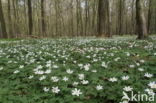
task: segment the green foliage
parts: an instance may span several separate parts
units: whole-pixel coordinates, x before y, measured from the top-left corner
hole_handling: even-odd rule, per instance
[[[50,39],[31,40],[11,41],[15,45],[10,45],[10,41],[1,41],[0,44],[0,103],[114,103],[121,102],[122,94],[124,86],[131,86],[136,93],[140,91],[144,93],[145,89],[149,88],[148,83],[154,81],[156,81],[155,77],[156,71],[156,43],[154,40],[150,41],[146,40],[140,41],[136,41],[131,39],[123,38],[103,40],[101,39],[93,39],[57,39],[56,40]],[[72,91],[75,87],[81,90],[82,94],[78,96],[72,95]],[[78,78],[78,74],[84,74],[84,80],[86,80],[90,83],[86,84],[82,84],[82,80]],[[57,87],[61,90],[58,94],[51,91],[52,87]],[[60,79],[56,82],[53,82],[51,79],[54,75]],[[150,78],[144,77],[145,73],[150,73],[154,76]],[[121,78],[127,75],[130,77],[128,80],[123,81]],[[119,79],[115,82],[108,81],[113,77]],[[42,74],[35,73],[36,68],[41,68],[36,70],[45,72]],[[99,84],[104,88],[100,90],[95,89]],[[51,89],[47,93],[42,89],[46,87]],[[70,80],[66,81],[66,82],[62,80],[65,76]],[[74,72],[72,73],[67,73],[68,68]],[[40,80],[42,76],[47,76],[42,80]],[[48,73],[45,73],[46,70],[52,70]],[[73,85],[74,82],[78,82],[78,85]],[[142,72],[137,69],[144,68]],[[105,61],[106,67],[102,66]],[[129,67],[132,65],[135,67]],[[30,76],[34,76],[31,79]]]

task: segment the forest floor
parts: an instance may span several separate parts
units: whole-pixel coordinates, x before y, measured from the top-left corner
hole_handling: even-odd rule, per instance
[[[0,103],[126,103],[127,98],[122,99],[125,93],[130,97],[132,92],[141,94],[146,94],[150,97],[156,93],[156,38],[154,35],[151,40],[141,40],[137,41],[132,37],[120,37],[113,39],[101,39],[89,38],[81,39],[83,38],[73,39],[41,39],[19,40],[0,40]],[[147,102],[143,101],[142,103],[151,103],[151,101]]]

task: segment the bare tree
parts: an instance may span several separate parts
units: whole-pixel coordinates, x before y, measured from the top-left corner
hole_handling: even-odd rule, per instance
[[[143,39],[147,38],[147,28],[146,21],[145,17],[144,12],[142,9],[142,0],[136,0],[136,19],[137,29],[138,39]]]
[[[2,4],[2,0],[0,0],[0,22],[2,30],[2,38],[7,38],[7,34],[5,21],[3,11]]]
[[[44,4],[45,0],[41,0],[41,16],[42,28],[42,34],[45,35],[46,33],[46,28],[45,19],[45,15]]]
[[[12,1],[8,0],[8,16],[9,28],[9,33],[11,36],[12,37],[13,37],[12,26],[11,11],[11,2]]]
[[[147,27],[149,35],[151,32],[152,34],[152,24],[155,24],[153,22],[153,18],[155,18],[155,15],[154,14],[156,14],[156,13],[154,13],[154,7],[155,9],[156,7],[155,8],[156,1],[154,0],[149,0],[148,5],[149,6],[148,9],[148,16]]]
[[[32,5],[31,1],[33,0],[28,0],[28,14],[29,26],[29,35],[32,35],[33,27],[32,12]]]
[[[138,38],[142,38],[140,35],[142,32],[145,36],[147,33],[156,34],[156,10],[155,6],[156,0],[1,0],[3,7],[3,15],[0,15],[1,17],[6,15],[7,18],[2,17],[6,20],[2,20],[0,21],[4,21],[6,26],[6,32],[8,32],[8,37],[20,37],[23,35],[28,34],[37,37],[37,35],[50,37],[55,36],[59,36],[57,37],[64,36],[105,36],[105,37],[113,35],[134,34],[139,34]],[[136,9],[135,4],[139,5],[138,9]],[[141,5],[140,3],[145,4]],[[146,23],[147,20],[147,25]]]
[[[119,11],[118,16],[118,33],[119,35],[123,35],[123,31],[124,19],[124,10],[125,0],[119,0],[118,13]]]
[[[109,17],[109,1],[107,0],[99,0],[98,9],[98,36],[104,36],[109,37],[110,35],[109,26],[110,26],[109,22],[110,24],[109,20],[110,22]]]

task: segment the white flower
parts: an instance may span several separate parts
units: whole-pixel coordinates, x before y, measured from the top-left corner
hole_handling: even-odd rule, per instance
[[[113,60],[116,61],[116,62],[122,58],[118,57]]]
[[[128,52],[125,53],[127,54],[125,55],[130,56],[130,53]]]
[[[82,67],[84,65],[82,64],[78,64],[79,67]]]
[[[79,79],[82,80],[84,79],[84,74],[78,74]]]
[[[30,62],[30,63],[34,63],[35,61],[35,59],[31,59]]]
[[[3,70],[3,67],[0,67],[0,71]]]
[[[72,74],[73,72],[73,71],[69,69],[65,71],[69,74]]]
[[[21,71],[17,70],[12,73],[16,74],[20,72]]]
[[[140,66],[140,63],[136,63],[137,66]]]
[[[43,80],[46,79],[46,76],[43,76],[38,79],[41,81]]]
[[[51,64],[46,64],[47,69],[48,68],[51,67]]]
[[[110,53],[110,57],[111,55],[113,58],[114,54],[115,53]]]
[[[119,80],[117,78],[113,77],[114,78],[110,78],[109,81],[112,82],[117,82]]]
[[[145,89],[145,93],[146,92],[150,95],[155,95],[154,91],[151,89]]]
[[[129,101],[125,100],[122,102],[119,103],[129,103]]]
[[[134,89],[129,86],[126,87],[124,87],[123,90],[127,92],[132,91]]]
[[[19,66],[20,70],[21,69],[25,67],[22,65]]]
[[[152,78],[153,76],[153,74],[147,73],[146,72],[144,76],[148,78]]]
[[[47,64],[51,64],[51,60],[50,60],[45,63]]]
[[[38,70],[34,72],[36,73],[34,74],[39,74],[40,75],[44,74],[44,71],[40,70]]]
[[[151,89],[156,89],[156,82],[151,82],[147,85],[150,86]]]
[[[76,89],[72,90],[72,95],[75,96],[80,96],[82,93],[80,89],[74,88]]]
[[[105,68],[108,68],[108,63],[104,62],[103,61],[101,66]]]
[[[8,61],[8,63],[12,63],[12,61]]]
[[[49,90],[49,88],[45,87],[43,88],[44,92],[48,92]]]
[[[52,79],[51,80],[54,82],[58,82],[59,80],[59,78],[55,76],[54,76],[50,78]]]
[[[89,83],[89,81],[88,80],[84,80],[80,82],[85,85]]]
[[[45,74],[50,74],[51,72],[51,70],[49,69],[45,71]]]
[[[143,72],[145,70],[142,68],[138,68],[139,71]]]
[[[30,79],[31,79],[35,76],[32,75],[27,78]]]
[[[42,69],[44,67],[40,65],[36,68],[38,69]]]
[[[60,91],[61,90],[57,87],[52,87],[52,92],[58,94]]]
[[[134,68],[136,66],[134,65],[129,65],[130,68]]]
[[[144,63],[146,61],[144,60],[140,60],[140,63]]]
[[[77,86],[79,83],[78,82],[74,82],[73,85],[73,86]]]
[[[67,81],[70,79],[68,78],[65,76],[65,78],[64,76],[62,80],[66,82]]]
[[[97,59],[93,59],[94,62],[97,62],[99,60]]]
[[[154,56],[156,56],[156,53],[154,53]]]
[[[53,65],[53,68],[57,69],[59,67],[57,65]]]
[[[93,70],[90,72],[96,73],[97,71],[98,70]]]
[[[97,87],[96,85],[96,90],[98,90],[98,91],[103,89],[103,86],[99,85]]]
[[[88,64],[84,65],[84,67],[85,71],[89,71],[90,67],[90,64]]]
[[[125,81],[129,79],[129,76],[124,76],[123,75],[122,80],[126,80]]]
[[[74,61],[72,62],[76,64],[77,62],[78,61]]]

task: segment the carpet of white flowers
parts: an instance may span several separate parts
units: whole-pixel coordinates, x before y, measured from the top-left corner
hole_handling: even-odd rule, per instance
[[[132,91],[136,93],[140,92],[152,95],[156,93],[156,39],[154,36],[152,40],[146,40],[138,41],[133,38],[100,39],[89,38],[83,39],[46,39],[28,40],[6,41],[0,41],[0,103],[129,103],[121,100],[123,96],[123,91],[128,94]],[[143,103],[149,103],[147,102],[140,102]]]

